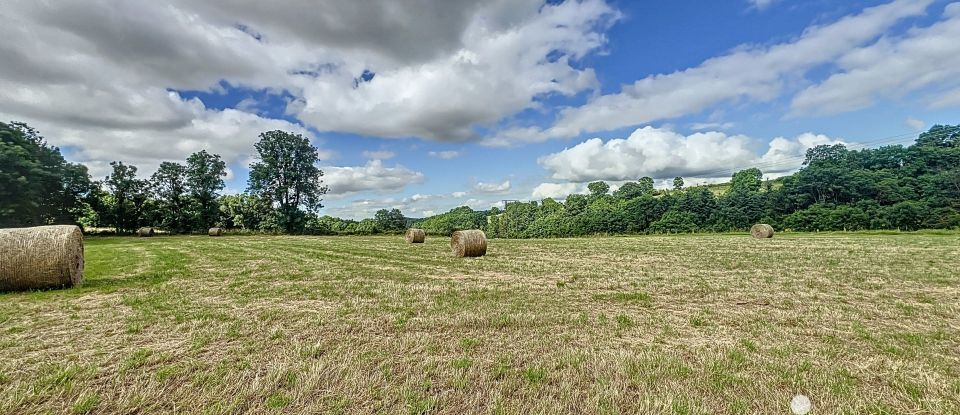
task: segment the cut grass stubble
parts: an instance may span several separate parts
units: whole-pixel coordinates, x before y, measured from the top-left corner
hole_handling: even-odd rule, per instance
[[[960,343],[956,331],[960,324],[960,235],[779,234],[772,240],[755,240],[743,235],[718,235],[491,241],[485,258],[453,258],[446,238],[428,238],[424,245],[410,245],[396,237],[224,237],[88,238],[86,285],[71,290],[0,294],[0,401],[0,413],[314,412],[321,413],[785,413],[794,394],[809,395],[817,413],[960,413]]]

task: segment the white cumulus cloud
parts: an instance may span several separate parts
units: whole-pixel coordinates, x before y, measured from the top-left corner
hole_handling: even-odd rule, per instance
[[[582,193],[584,186],[580,184],[566,182],[568,183],[542,183],[535,187],[532,193],[532,198],[536,200],[549,198],[558,199],[564,199],[571,194]]]
[[[385,193],[401,191],[408,185],[423,183],[426,178],[424,174],[399,165],[391,167],[384,166],[382,160],[369,160],[365,166],[339,167],[334,166],[321,168],[325,172],[324,179],[325,184],[329,186],[329,195],[344,195],[361,192],[378,192]]]
[[[559,152],[547,155],[539,159],[540,164],[551,173],[551,178],[577,183],[599,180],[617,181],[634,180],[647,176],[657,179],[679,176],[688,177],[728,177],[734,172],[743,168],[758,167],[765,172],[781,172],[794,170],[800,166],[806,149],[821,144],[832,144],[840,142],[822,135],[804,134],[792,139],[780,137],[772,139],[764,152],[762,141],[741,135],[730,135],[720,132],[701,132],[686,136],[664,129],[645,127],[636,130],[627,139],[613,139],[605,141],[598,138],[593,138]],[[557,188],[548,186],[538,190],[544,193]]]

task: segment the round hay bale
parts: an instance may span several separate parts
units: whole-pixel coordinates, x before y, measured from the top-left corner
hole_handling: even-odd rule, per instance
[[[464,230],[454,232],[452,236],[450,245],[453,255],[459,257],[479,257],[486,255],[487,246],[487,242],[484,231],[478,230]]]
[[[218,237],[223,236],[224,232],[223,228],[217,227],[213,227],[215,228],[209,228],[208,233],[209,236]]]
[[[153,227],[142,227],[137,230],[137,236],[140,237],[153,237],[155,232]]]
[[[0,229],[0,291],[8,291],[68,287],[80,284],[83,278],[84,260],[83,235],[79,227],[70,225],[46,226],[28,228]]]
[[[409,243],[425,243],[425,231],[422,229],[416,229],[412,228],[407,230],[405,236],[405,240]]]
[[[774,231],[773,227],[767,224],[757,224],[752,226],[750,232],[753,237],[759,239],[763,239],[772,238],[774,235]]]

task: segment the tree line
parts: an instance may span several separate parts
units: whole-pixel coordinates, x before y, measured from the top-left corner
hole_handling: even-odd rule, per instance
[[[811,231],[895,229],[906,230],[959,228],[960,218],[960,126],[936,126],[922,134],[911,146],[893,145],[873,149],[851,150],[843,145],[822,145],[807,150],[803,166],[797,173],[772,181],[764,181],[761,170],[752,168],[734,173],[723,191],[717,191],[717,186],[684,187],[682,177],[674,178],[673,189],[657,190],[650,176],[626,183],[612,193],[607,183],[595,182],[588,185],[589,194],[571,194],[562,202],[551,199],[531,202],[516,202],[484,212],[461,206],[444,214],[425,219],[416,225],[433,234],[448,234],[457,229],[481,228],[491,237],[520,238],[562,237],[601,234],[718,232],[745,231],[755,223],[768,223],[779,229]]]
[[[321,179],[323,172],[315,165],[319,161],[317,149],[304,136],[281,131],[263,132],[255,145],[259,158],[251,164],[247,192],[239,195],[220,195],[225,186],[226,164],[219,155],[202,150],[192,154],[183,163],[164,161],[148,179],[139,178],[137,166],[119,161],[110,162],[111,171],[103,180],[94,180],[84,165],[66,162],[59,148],[52,146],[34,129],[23,123],[0,123],[0,226],[9,227],[69,223],[79,224],[85,228],[110,228],[119,233],[130,233],[142,226],[158,227],[173,233],[204,232],[213,226],[292,233],[301,232],[322,206],[321,197],[327,190]]]
[[[886,229],[960,228],[960,126],[936,126],[921,135],[913,145],[851,150],[842,145],[809,148],[800,171],[774,181],[763,181],[763,173],[756,167],[736,172],[722,191],[715,186],[685,187],[681,176],[674,179],[672,189],[656,189],[650,176],[621,185],[615,192],[603,181],[588,184],[589,194],[570,194],[565,199],[515,203],[481,212],[465,206],[422,220],[407,219],[399,209],[381,209],[371,218],[358,221],[318,215],[327,187],[323,185],[317,150],[304,136],[281,131],[263,132],[255,146],[259,158],[251,164],[246,192],[222,196],[226,166],[220,156],[203,150],[192,154],[183,163],[164,161],[149,179],[138,178],[136,166],[118,161],[112,162],[109,176],[93,181],[84,165],[67,162],[58,148],[49,145],[38,132],[24,123],[0,123],[0,227],[75,223],[87,228],[108,228],[127,234],[142,226],[158,227],[173,233],[203,232],[214,226],[253,232],[326,235],[398,233],[413,225],[433,234],[446,235],[461,229],[484,229],[490,237],[519,238],[577,236],[598,234],[742,231],[759,222],[797,231]]]

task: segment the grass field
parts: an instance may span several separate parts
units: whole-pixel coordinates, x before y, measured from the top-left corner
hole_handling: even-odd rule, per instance
[[[423,245],[406,245],[400,237],[223,237],[87,238],[87,275],[84,287],[57,291],[0,294],[0,413],[554,413],[790,413],[789,402],[798,392],[811,397],[815,414],[960,413],[960,234],[948,234],[786,234],[762,241],[738,235],[620,237],[546,240],[491,240],[487,257],[462,260],[449,256],[448,239],[432,237]]]

